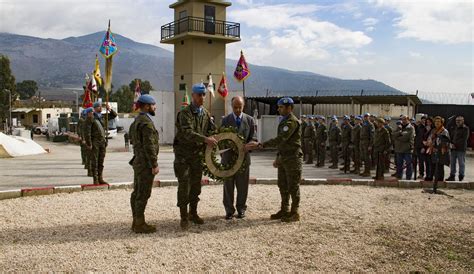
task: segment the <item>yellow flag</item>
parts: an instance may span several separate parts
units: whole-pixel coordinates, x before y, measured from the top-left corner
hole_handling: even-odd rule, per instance
[[[96,54],[95,66],[94,73],[94,77],[98,86],[102,86],[102,81],[100,69],[99,60]]]

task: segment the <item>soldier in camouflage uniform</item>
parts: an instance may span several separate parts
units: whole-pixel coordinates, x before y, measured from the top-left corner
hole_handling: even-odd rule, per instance
[[[373,139],[374,129],[374,125],[369,121],[370,113],[366,113],[364,116],[364,121],[361,128],[360,133],[360,150],[361,160],[364,165],[364,171],[359,175],[365,177],[370,177],[370,172],[371,164],[370,157],[372,150]]]
[[[90,152],[90,166],[92,174],[94,184],[107,184],[103,178],[104,161],[106,152],[107,141],[106,136],[106,130],[105,130],[108,125],[105,124],[105,117],[103,117],[108,115],[108,121],[114,119],[117,115],[115,111],[111,109],[107,104],[106,108],[110,111],[108,114],[102,115],[102,107],[101,103],[97,102],[93,104],[94,110],[94,118],[87,120],[85,124],[85,134],[86,144]]]
[[[301,115],[300,117],[301,125],[301,129],[302,133],[301,136],[301,140],[303,155],[303,161],[306,161],[307,159],[308,153],[306,149],[305,139],[304,138],[304,134],[307,124],[307,116],[305,115]]]
[[[390,171],[390,164],[391,156],[391,152],[393,148],[394,141],[393,140],[393,135],[392,137],[393,130],[390,125],[391,118],[390,116],[386,116],[384,120],[384,124],[385,130],[386,128],[389,133],[390,139],[391,144],[386,157],[385,158],[385,170],[384,172],[386,173]]]
[[[263,143],[261,147],[275,147],[278,149],[277,158],[273,163],[274,167],[278,168],[278,185],[281,196],[281,209],[276,213],[271,215],[271,219],[281,219],[282,222],[290,222],[299,221],[300,217],[299,213],[300,195],[300,184],[302,172],[302,158],[303,156],[301,148],[301,123],[293,113],[294,102],[289,96],[278,100],[278,109],[281,116],[278,128],[278,136]],[[292,201],[291,208],[289,212],[289,204],[290,196]]]
[[[313,147],[315,136],[315,129],[312,116],[308,116],[310,117],[307,117],[307,120],[305,128],[303,132],[303,137],[306,155],[305,159],[306,159],[305,165],[306,164],[313,164],[313,156],[314,158],[313,151]]]
[[[206,87],[202,84],[193,85],[192,92],[192,103],[180,111],[177,115],[176,125],[177,131],[173,145],[175,156],[174,167],[174,171],[178,181],[178,190],[177,205],[180,209],[181,220],[180,225],[183,230],[189,228],[189,220],[197,224],[203,224],[204,222],[199,216],[197,212],[197,207],[201,190],[201,182],[203,169],[202,160],[205,151],[206,145],[211,146],[217,145],[217,141],[213,137],[209,137],[214,133],[215,127],[210,114],[203,106],[206,93]],[[188,203],[189,205],[189,215],[188,212]]]
[[[339,147],[341,143],[341,130],[339,126],[338,125],[338,120],[336,116],[331,117],[331,124],[328,136],[332,165],[328,167],[332,169],[336,169],[338,168],[339,156]]]
[[[360,153],[360,132],[361,128],[362,118],[361,116],[356,116],[354,122],[355,120],[355,124],[352,129],[351,138],[352,138],[353,150],[353,154],[354,170],[351,170],[351,173],[358,174],[360,173],[361,162]]]
[[[325,165],[326,151],[326,144],[328,136],[328,134],[324,116],[319,116],[319,125],[317,130],[316,131],[315,143],[318,150],[317,162],[316,167],[324,167]]]
[[[377,118],[375,123],[376,127],[374,138],[374,144],[373,149],[375,153],[377,165],[376,166],[376,175],[373,179],[379,180],[383,180],[384,178],[385,163],[385,159],[388,155],[391,145],[390,136],[388,130],[384,127],[385,121],[381,118]]]
[[[342,147],[342,152],[344,164],[342,168],[340,170],[345,172],[346,173],[350,171],[351,154],[352,144],[351,135],[353,126],[350,123],[351,121],[349,116],[345,115],[343,119],[343,123],[341,127],[342,133],[341,141]]]
[[[87,145],[86,147],[83,131],[83,129],[86,118],[86,114],[83,109],[80,113],[80,116],[77,125],[77,134],[79,138],[80,142],[81,151],[81,155],[82,165],[84,165],[84,169],[87,169],[86,161],[86,157]]]
[[[91,150],[87,145],[86,140],[86,127],[88,124],[87,120],[93,121],[94,117],[94,110],[91,106],[83,111],[85,116],[84,121],[81,125],[81,133],[82,143],[84,144],[85,164],[85,170],[86,168],[88,172],[86,176],[91,177],[93,176],[91,168],[91,162],[90,158]]]
[[[135,119],[131,125],[129,131],[132,138],[134,156],[130,162],[133,167],[134,173],[134,180],[133,191],[130,200],[133,218],[132,230],[137,233],[152,233],[156,231],[156,227],[146,223],[144,214],[147,202],[151,195],[154,178],[159,172],[158,162],[159,144],[159,135],[155,127],[151,117],[155,115],[156,107],[156,101],[152,96],[145,94],[139,97],[137,101],[137,106],[140,110],[140,114]]]

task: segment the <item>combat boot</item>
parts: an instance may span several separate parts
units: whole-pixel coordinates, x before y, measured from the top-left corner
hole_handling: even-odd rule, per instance
[[[98,175],[98,180],[100,184],[108,184],[105,180],[104,182],[103,175],[103,170],[99,170]]]
[[[289,208],[289,198],[290,198],[289,194],[281,194],[281,209],[276,213],[271,215],[270,218],[272,220],[277,220],[282,218],[288,214]]]
[[[283,217],[281,219],[282,222],[295,222],[300,221],[300,216],[298,212],[298,210],[292,210],[291,212],[287,214]]]
[[[280,210],[276,213],[271,215],[270,218],[272,220],[276,220],[281,219],[286,216],[286,215],[290,213],[286,210],[280,209],[282,210]]]
[[[204,220],[201,218],[200,217],[197,212],[197,206],[191,206],[190,209],[189,215],[188,219],[194,223],[199,225],[204,224]]]
[[[360,176],[365,177],[369,177],[371,176],[370,171],[370,166],[368,165],[364,165],[364,171],[361,175],[360,173]]]
[[[93,176],[93,184],[95,185],[99,185],[100,184],[98,176]]]
[[[145,218],[143,217],[137,217],[134,224],[133,231],[136,233],[143,233],[145,234],[152,233],[156,232],[156,227],[152,225],[148,225],[145,221]]]
[[[180,223],[180,227],[184,230],[188,229],[189,225],[188,217],[188,213],[187,206],[183,206],[185,207],[180,207],[180,215],[181,219]]]
[[[357,164],[353,170],[351,170],[352,175],[353,174],[359,174],[360,172],[360,168]]]

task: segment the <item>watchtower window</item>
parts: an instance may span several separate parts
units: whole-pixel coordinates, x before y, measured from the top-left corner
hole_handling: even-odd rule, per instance
[[[205,5],[204,8],[205,29],[205,33],[208,34],[215,34],[215,6],[211,6]]]

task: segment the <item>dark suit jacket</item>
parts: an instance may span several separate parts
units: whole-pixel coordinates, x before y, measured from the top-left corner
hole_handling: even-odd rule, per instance
[[[253,141],[257,141],[256,136],[254,136],[255,130],[255,123],[254,118],[244,113],[243,112],[242,118],[241,125],[239,129],[237,129],[238,134],[244,137],[246,143]],[[222,119],[221,127],[232,127],[237,128],[237,127],[233,112]],[[222,160],[224,163],[229,156],[229,152],[227,152],[222,155]],[[248,166],[250,163],[250,156],[247,152],[246,157],[247,162]]]

